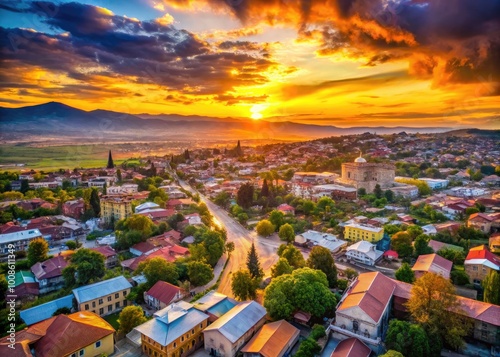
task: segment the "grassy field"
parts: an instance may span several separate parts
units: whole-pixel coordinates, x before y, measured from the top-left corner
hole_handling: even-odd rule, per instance
[[[98,145],[68,145],[64,146],[33,147],[25,146],[0,146],[0,170],[6,170],[13,171],[30,169],[50,171],[60,169],[58,168],[71,169],[76,167],[91,168],[105,167],[107,163],[109,147]],[[118,158],[113,155],[115,164],[120,164],[123,160]],[[24,164],[25,166],[21,167],[15,165]]]
[[[102,318],[112,325],[115,330],[118,330],[120,325],[118,321],[119,315],[119,313],[113,313],[115,314],[108,315]]]

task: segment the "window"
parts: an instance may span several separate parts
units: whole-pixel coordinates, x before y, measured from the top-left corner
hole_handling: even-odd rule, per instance
[[[127,291],[123,291],[123,297],[126,297],[127,295]]]
[[[119,293],[115,293],[115,299],[118,299],[119,297]]]
[[[117,309],[120,308],[120,302],[117,302],[115,305],[116,310]]]
[[[184,340],[184,336],[182,336],[181,339],[182,343]]]
[[[175,349],[176,347],[176,343],[174,341],[173,346]]]
[[[104,313],[104,309],[102,308],[100,308],[99,311],[99,315],[102,315]]]
[[[112,305],[108,305],[108,312],[112,311]]]
[[[110,302],[112,299],[112,297],[110,296],[107,297],[108,302]]]
[[[96,307],[96,303],[94,300],[92,303],[92,307],[95,308]]]
[[[85,352],[85,350],[80,350],[79,352],[79,356],[83,356]]]
[[[103,299],[99,299],[99,305],[103,304]]]
[[[473,267],[472,265],[472,270],[474,271],[478,271],[478,267],[474,265]]]
[[[87,304],[85,304],[85,310],[89,310],[89,305]]]
[[[97,341],[95,344],[95,347],[98,348],[101,346],[101,341]]]
[[[201,323],[200,326],[200,328],[203,328],[203,323]]]
[[[191,333],[194,334],[194,329],[193,330],[192,328]]]

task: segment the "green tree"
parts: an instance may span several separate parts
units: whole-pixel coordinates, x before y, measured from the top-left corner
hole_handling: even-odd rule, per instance
[[[79,285],[85,285],[91,282],[94,282],[99,279],[103,277],[105,273],[105,257],[101,253],[85,248],[77,250],[74,254],[71,255],[70,262],[70,266],[75,266],[76,278],[76,283]]]
[[[414,253],[415,257],[417,257],[421,255],[429,254],[433,253],[433,252],[432,248],[428,246],[429,240],[430,240],[428,236],[424,234],[419,234],[421,235],[417,236],[414,242]]]
[[[408,257],[412,255],[413,251],[411,236],[408,233],[404,232],[398,232],[391,237],[391,245],[392,249],[396,251],[400,257]]]
[[[62,274],[65,284],[66,287],[72,287],[76,285],[76,266],[71,264],[67,266],[62,270]]]
[[[410,236],[412,240],[413,240],[420,235],[424,234],[423,233],[423,229],[419,226],[415,225],[412,225],[408,227],[406,231]]]
[[[204,246],[207,253],[206,260],[211,266],[215,266],[215,265],[222,256],[225,250],[225,242],[220,232],[216,231],[209,231],[207,230],[202,236]]]
[[[224,208],[228,206],[230,202],[230,195],[225,191],[220,192],[222,193],[217,194],[217,195],[214,199],[214,203],[218,205],[219,206]]]
[[[175,285],[178,283],[178,272],[174,263],[171,263],[162,258],[158,257],[154,257],[140,263],[137,270],[137,273],[143,273],[146,279],[149,288],[153,286],[157,282],[161,280]]]
[[[385,197],[387,201],[391,203],[394,202],[395,196],[393,191],[391,190],[386,190],[384,193],[384,197]]]
[[[264,179],[263,182],[260,193],[261,197],[269,197],[270,192],[269,189],[267,182],[267,179]]]
[[[312,248],[307,261],[307,266],[310,268],[319,270],[326,274],[329,286],[332,288],[336,286],[337,278],[337,268],[334,261],[330,251],[326,248],[320,246],[316,246]]]
[[[276,210],[273,210],[270,214],[269,216],[269,220],[273,225],[275,229],[275,230],[279,230],[280,228],[284,223],[284,213],[280,211]]]
[[[384,193],[384,192],[381,188],[379,184],[376,184],[373,192],[375,195],[377,199],[379,199],[383,197]]]
[[[315,210],[316,206],[314,202],[310,200],[304,200],[302,204],[302,207],[304,214],[308,216],[309,215]]]
[[[234,242],[227,242],[226,245],[226,252],[228,253],[229,257],[234,250],[235,250],[235,246]]]
[[[449,280],[439,275],[432,273],[427,273],[416,280],[411,289],[411,295],[406,306],[413,320],[424,328],[428,336],[438,336],[437,342],[442,341],[451,348],[457,350],[463,347],[464,344],[463,337],[467,335],[470,325],[465,313],[461,309],[457,299],[455,289]],[[431,346],[436,343],[432,342]]]
[[[188,276],[189,280],[193,285],[197,286],[201,286],[206,284],[212,280],[214,276],[212,267],[210,265],[203,262],[193,261],[187,264],[188,270]]]
[[[252,278],[252,276],[248,270],[239,270],[233,274],[231,285],[232,291],[235,297],[240,300],[244,300],[255,299],[256,295],[256,291],[258,287],[258,281]]]
[[[66,246],[71,250],[75,250],[77,247],[77,243],[75,241],[71,240],[66,242]]]
[[[461,286],[466,285],[470,283],[469,277],[465,271],[461,270],[454,270],[450,272],[450,277],[453,283],[453,284]]]
[[[271,274],[272,278],[275,278],[282,275],[287,274],[291,274],[293,270],[293,267],[287,262],[289,261],[284,258],[279,258],[278,262],[271,268]]]
[[[146,322],[147,318],[144,316],[144,312],[141,306],[126,306],[120,313],[118,321],[120,325],[118,332],[124,335],[129,333],[133,328]]]
[[[404,355],[397,351],[392,350],[388,350],[385,354],[378,356],[381,357],[405,357]]]
[[[261,268],[259,259],[254,243],[252,243],[251,247],[247,255],[247,260],[246,262],[248,270],[253,279],[261,279],[263,276],[263,269]]]
[[[309,337],[302,341],[294,357],[313,357],[317,355],[321,350],[321,346],[313,339]]]
[[[244,208],[248,208],[252,205],[253,201],[254,188],[252,184],[250,183],[246,183],[242,185],[241,185],[237,192],[237,204]]]
[[[291,266],[295,269],[302,268],[306,266],[306,262],[300,250],[295,247],[291,245],[282,244],[277,250],[278,256],[287,260],[290,266]]]
[[[397,280],[412,284],[415,280],[415,275],[408,263],[403,263],[401,267],[395,272],[395,276]]]
[[[256,230],[259,235],[264,237],[268,237],[269,236],[275,232],[275,226],[268,220],[264,219],[259,222],[256,227]]]
[[[32,240],[29,244],[27,254],[28,263],[31,268],[34,264],[38,262],[42,262],[48,259],[49,246],[46,240],[40,237]]]
[[[292,243],[295,239],[295,232],[293,227],[288,223],[286,223],[280,227],[278,235],[279,236],[281,240],[285,241],[288,243]]]
[[[96,188],[92,188],[91,191],[89,203],[95,215],[95,217],[99,217],[100,215],[100,201],[98,191]]]
[[[321,317],[333,309],[337,302],[335,297],[328,287],[328,281],[326,275],[321,271],[308,268],[294,270],[291,274],[282,275],[272,280],[265,290],[264,305],[270,317],[275,320],[289,318],[295,310],[300,309],[311,314],[316,317]]]
[[[359,275],[357,271],[351,268],[346,268],[344,272],[345,275],[348,280],[351,280],[355,278]]]
[[[113,169],[114,168],[114,164],[111,152],[111,150],[109,150],[108,160],[107,167],[105,168],[109,169]]]
[[[486,302],[497,305],[500,305],[500,273],[493,270],[490,271],[483,281],[482,283],[484,290],[484,296],[483,300]]]
[[[394,319],[390,321],[385,341],[386,348],[400,352],[406,357],[424,357],[429,356],[430,351],[428,338],[425,331],[420,325],[414,324],[404,321]]]

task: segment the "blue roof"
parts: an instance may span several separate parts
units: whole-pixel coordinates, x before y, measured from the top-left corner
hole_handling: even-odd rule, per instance
[[[231,299],[226,298],[213,306],[207,310],[207,312],[216,316],[220,317],[237,305],[237,302]]]
[[[101,297],[115,293],[133,287],[123,275],[118,277],[114,278],[74,289],[73,288],[73,293],[78,303],[80,304],[84,302],[91,301]]]
[[[31,325],[47,319],[51,317],[55,311],[61,308],[65,307],[71,309],[72,305],[73,295],[69,295],[31,308],[24,310],[20,311],[20,316],[27,325]]]

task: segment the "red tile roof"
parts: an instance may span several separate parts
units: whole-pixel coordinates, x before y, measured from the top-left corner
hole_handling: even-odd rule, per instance
[[[358,339],[353,337],[351,337],[340,342],[330,356],[331,357],[368,357],[371,353],[371,349]]]
[[[47,279],[60,276],[62,275],[62,271],[68,264],[64,257],[60,255],[54,257],[43,262],[39,262],[35,264],[31,267],[31,270],[35,276],[38,280]]]
[[[104,258],[108,258],[116,255],[117,254],[115,250],[109,246],[102,246],[98,247],[90,248],[92,250],[100,253],[106,257]]]
[[[151,296],[165,304],[168,305],[173,302],[176,297],[180,294],[180,288],[178,287],[163,281],[158,281],[154,286],[145,293]]]
[[[500,258],[499,258],[485,248],[483,246],[483,249],[479,250],[471,249],[468,254],[465,260],[480,259],[485,259],[496,265],[500,267]]]

